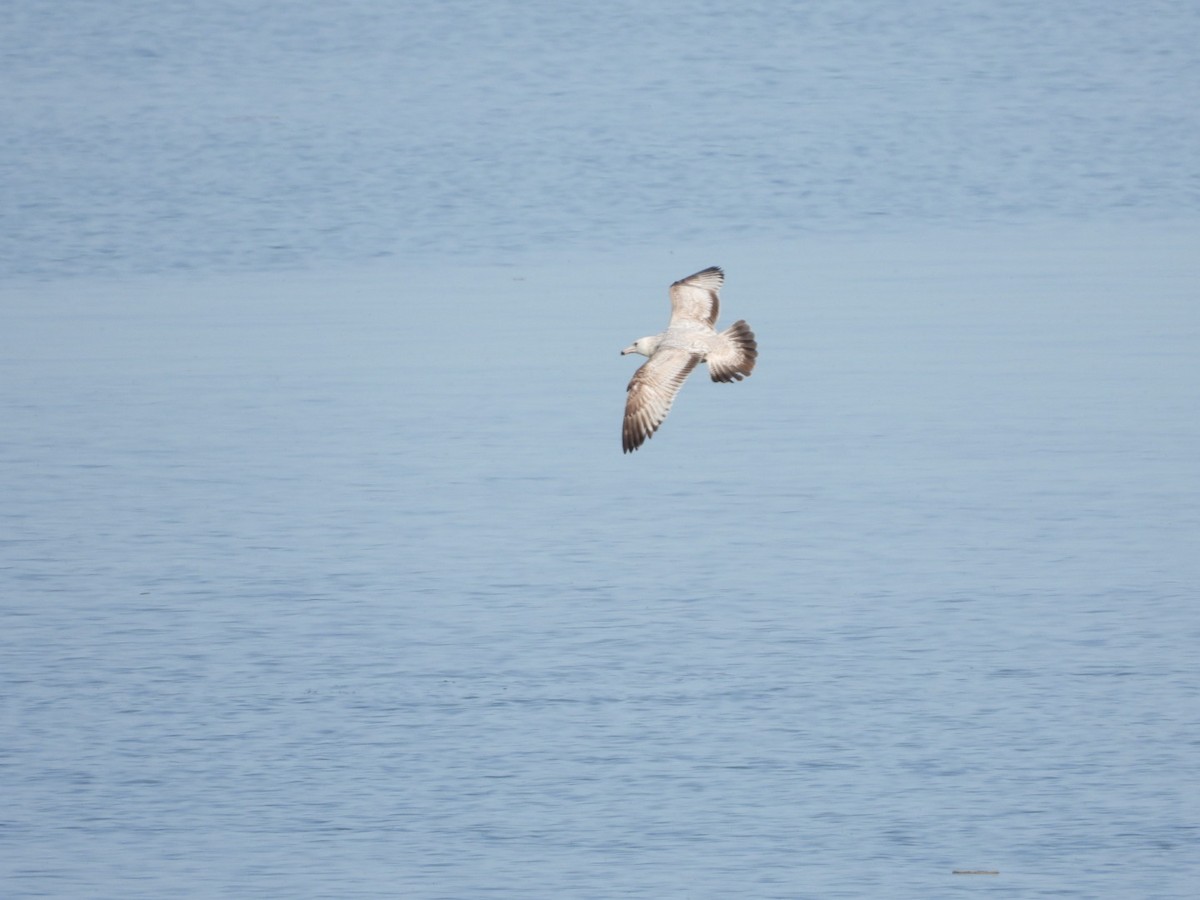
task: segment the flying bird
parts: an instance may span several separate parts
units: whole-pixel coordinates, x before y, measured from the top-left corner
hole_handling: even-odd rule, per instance
[[[695,367],[705,361],[713,382],[739,381],[752,373],[758,356],[755,335],[743,319],[718,334],[714,327],[719,314],[719,292],[724,280],[724,272],[715,265],[675,282],[670,288],[672,312],[667,329],[659,334],[640,338],[622,351],[622,355],[634,353],[649,357],[629,381],[622,433],[623,452],[628,453],[636,450],[655,433],[666,417],[681,386]]]

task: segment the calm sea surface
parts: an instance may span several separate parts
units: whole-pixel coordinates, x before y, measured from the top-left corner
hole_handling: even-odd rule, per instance
[[[0,20],[0,798],[0,894],[5,897],[824,898],[1036,897],[1191,898],[1200,879],[1200,167],[1200,8],[1187,3],[1095,4],[1068,15],[1037,3],[608,4],[144,4],[13,5]],[[693,375],[662,430],[633,457],[619,452],[623,389],[636,364],[617,351],[666,323],[668,282],[713,263],[727,269],[722,319],[747,318],[760,337],[760,367],[746,383],[719,386]]]
[[[8,3],[0,14],[0,277],[295,268],[378,258],[461,263],[570,249],[627,253],[638,245],[770,240],[852,231],[1045,219],[1151,221],[1200,218],[1200,6],[1190,0],[1098,0],[1065,8],[1039,0],[742,2],[691,0],[589,4],[495,0],[348,0],[335,10],[318,3],[58,0],[54,3]]]

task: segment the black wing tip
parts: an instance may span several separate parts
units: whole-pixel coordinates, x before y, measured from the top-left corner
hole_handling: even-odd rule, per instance
[[[703,269],[681,279],[673,284],[672,286],[682,285],[694,279],[704,276],[715,276],[723,283],[725,275],[723,269],[719,266],[712,266]]]
[[[661,423],[647,427],[640,427],[634,423],[623,428],[622,437],[623,453],[633,453],[644,445],[647,441],[653,437]]]

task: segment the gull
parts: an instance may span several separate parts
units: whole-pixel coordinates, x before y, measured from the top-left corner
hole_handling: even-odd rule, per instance
[[[693,369],[701,362],[706,362],[713,382],[739,381],[750,375],[756,363],[757,347],[755,336],[746,322],[741,319],[719,334],[714,328],[719,312],[719,292],[724,280],[724,272],[715,265],[673,283],[669,289],[672,311],[667,329],[659,334],[640,338],[622,351],[622,355],[634,353],[649,357],[629,381],[622,433],[623,452],[631,453],[653,435],[665,419],[679,390]]]

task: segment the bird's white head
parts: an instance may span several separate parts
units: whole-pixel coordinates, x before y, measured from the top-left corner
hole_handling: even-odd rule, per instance
[[[651,356],[658,347],[661,341],[661,336],[649,336],[640,338],[628,347],[621,351],[621,355],[627,355],[633,353],[639,354],[647,357]]]

